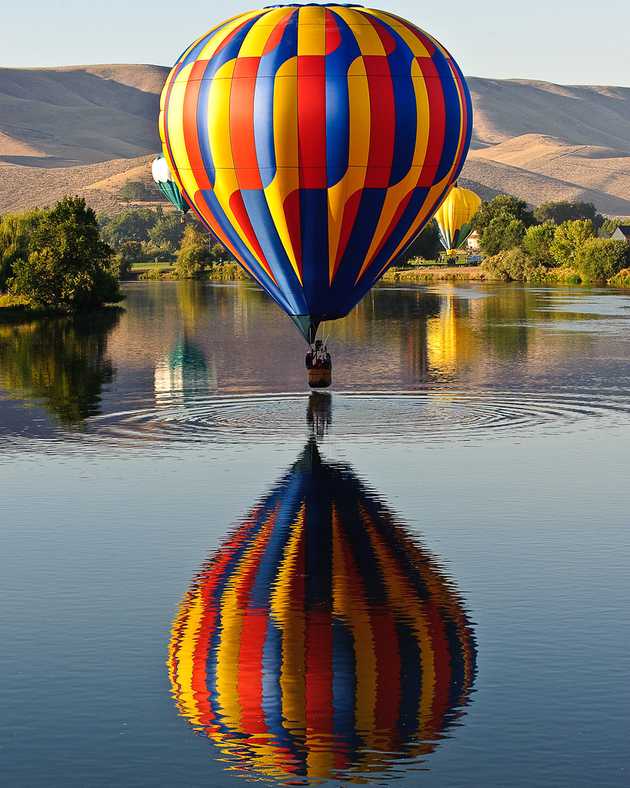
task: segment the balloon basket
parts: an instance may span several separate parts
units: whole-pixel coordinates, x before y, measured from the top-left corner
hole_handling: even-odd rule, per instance
[[[308,370],[308,383],[311,388],[316,389],[329,388],[332,382],[332,370],[329,368],[312,368]]]

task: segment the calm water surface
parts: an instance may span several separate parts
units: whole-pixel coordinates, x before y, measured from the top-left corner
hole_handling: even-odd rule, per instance
[[[59,320],[0,327],[0,628],[0,754],[4,784],[19,786],[205,786],[339,784],[458,786],[625,786],[629,784],[630,650],[630,295],[606,291],[485,286],[381,287],[345,320],[329,328],[335,366],[333,392],[308,396],[303,365],[304,346],[292,325],[257,289],[243,284],[147,283],[128,285],[125,310],[84,321]]]

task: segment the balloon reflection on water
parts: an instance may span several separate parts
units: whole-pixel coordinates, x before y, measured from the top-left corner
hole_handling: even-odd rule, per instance
[[[367,774],[383,773],[423,760],[460,714],[469,697],[475,673],[475,647],[472,629],[456,592],[431,555],[418,545],[380,500],[368,491],[348,466],[324,461],[312,439],[291,469],[251,512],[200,572],[182,602],[172,628],[168,662],[173,693],[181,715],[216,744],[228,765],[242,773],[293,784],[347,778],[362,782]]]

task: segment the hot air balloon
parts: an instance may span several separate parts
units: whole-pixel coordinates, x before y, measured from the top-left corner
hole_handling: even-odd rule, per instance
[[[167,161],[163,156],[158,156],[152,163],[152,175],[155,183],[162,194],[173,206],[183,214],[187,213],[189,209],[189,205],[184,198],[177,184],[173,179]]]
[[[260,501],[200,572],[183,600],[172,627],[168,663],[173,695],[181,714],[216,745],[228,766],[248,776],[277,780],[285,784],[348,779],[366,774],[383,775],[406,759],[416,764],[430,754],[449,726],[462,715],[474,680],[476,652],[471,627],[456,591],[441,572],[434,558],[412,538],[385,505],[364,487],[348,466],[323,461],[312,438],[297,462],[266,497]]]
[[[165,155],[178,186],[203,224],[223,242],[246,269],[294,321],[307,341],[313,343],[320,322],[345,317],[424,227],[461,171],[470,142],[472,119],[470,94],[458,65],[439,42],[404,19],[383,11],[353,6],[307,4],[269,7],[240,14],[219,24],[188,47],[171,70],[162,92],[159,128]]]
[[[435,215],[439,230],[440,240],[446,251],[451,254],[463,246],[473,230],[473,220],[481,204],[481,198],[474,192],[455,185],[451,190]]]

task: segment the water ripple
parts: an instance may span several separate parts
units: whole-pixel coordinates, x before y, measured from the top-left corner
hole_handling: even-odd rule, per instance
[[[378,391],[362,392],[340,392],[330,395],[287,394],[187,396],[185,401],[164,401],[157,406],[128,409],[89,419],[89,434],[119,442],[150,441],[169,444],[253,442],[301,437],[305,431],[305,415],[321,431],[326,431],[332,422],[331,432],[337,437],[346,436],[358,441],[389,437],[405,441],[433,443],[478,440],[530,432],[572,431],[596,423],[626,421],[630,413],[630,398],[627,394],[585,391],[564,392],[552,394],[537,392],[429,390],[397,392]]]

